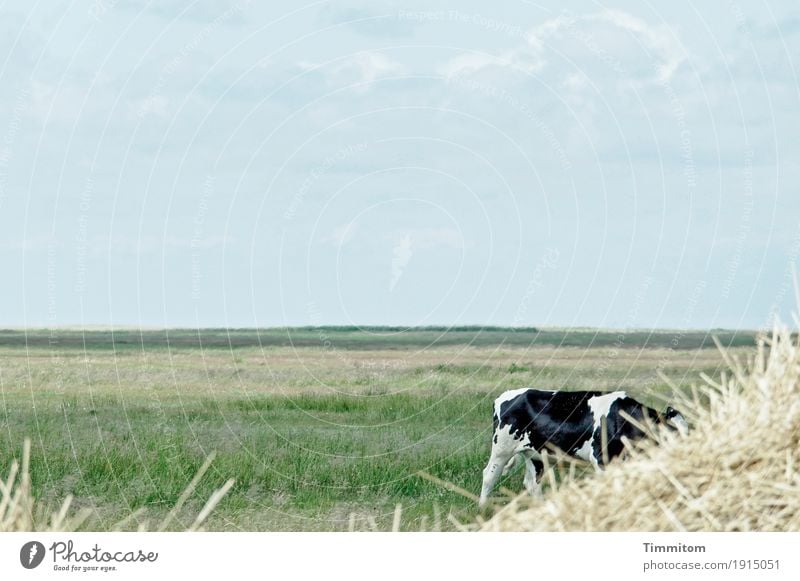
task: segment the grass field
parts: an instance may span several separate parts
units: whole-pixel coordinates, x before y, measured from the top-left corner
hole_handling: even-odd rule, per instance
[[[452,510],[457,517],[471,520],[477,512],[471,501],[415,475],[421,470],[477,493],[488,453],[492,399],[504,390],[524,386],[563,389],[625,389],[654,405],[669,390],[657,372],[686,388],[702,373],[717,375],[723,363],[707,332],[611,332],[489,328],[477,329],[304,328],[267,330],[149,331],[0,331],[0,467],[8,466],[27,435],[33,439],[32,474],[35,496],[55,504],[69,494],[94,513],[84,528],[105,530],[140,508],[143,515],[126,526],[159,521],[173,505],[208,453],[215,449],[218,457],[174,527],[185,527],[211,492],[230,477],[237,482],[209,519],[207,528],[221,530],[346,530],[352,513],[361,529],[372,519],[380,528],[388,528],[396,503],[403,505],[403,527],[414,531],[431,524],[434,515]],[[754,333],[718,332],[717,336],[736,353],[751,353]],[[503,485],[519,490],[522,477],[520,473],[509,475]]]

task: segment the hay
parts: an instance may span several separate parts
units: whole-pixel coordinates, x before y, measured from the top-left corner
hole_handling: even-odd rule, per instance
[[[93,514],[89,509],[84,509],[74,514],[70,513],[73,497],[68,495],[57,511],[49,514],[46,507],[35,499],[32,493],[29,469],[31,440],[25,438],[23,446],[22,465],[14,459],[6,479],[0,478],[0,532],[43,531],[75,531]],[[212,453],[182,494],[176,505],[158,527],[158,530],[165,530],[191,494],[213,460],[214,454]],[[191,531],[199,530],[206,518],[235,482],[231,479],[213,493],[193,522],[186,530]],[[143,515],[143,511],[139,510],[116,524],[113,530],[120,530]],[[141,531],[147,529],[147,522],[142,522],[137,529]]]
[[[746,365],[725,355],[731,371],[716,382],[710,379],[690,397],[678,403],[682,411],[691,411],[692,430],[686,435],[658,431],[658,441],[636,445],[628,459],[612,463],[605,472],[576,480],[568,477],[540,498],[519,495],[487,521],[474,526],[482,531],[800,531],[800,346],[786,328],[774,330],[771,339],[762,339],[755,357]]]

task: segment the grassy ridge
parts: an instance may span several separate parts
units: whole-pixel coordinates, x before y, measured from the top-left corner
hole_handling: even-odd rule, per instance
[[[38,329],[25,331],[15,330],[0,330],[0,347],[26,346],[33,348],[77,349],[176,348],[196,348],[289,347],[316,347],[346,350],[368,350],[425,348],[467,345],[478,347],[500,346],[517,347],[548,346],[581,347],[663,348],[686,349],[710,348],[714,346],[712,337],[716,336],[726,347],[753,346],[756,333],[752,331],[611,331],[595,329],[538,329],[530,327],[458,327],[422,327],[416,328],[388,327],[310,327],[247,329],[98,330]]]

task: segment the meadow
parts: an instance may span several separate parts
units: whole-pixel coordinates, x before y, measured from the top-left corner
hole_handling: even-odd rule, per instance
[[[478,510],[469,499],[417,475],[419,470],[476,493],[489,449],[492,399],[504,390],[527,386],[555,389],[624,389],[660,409],[671,390],[664,378],[682,390],[697,382],[700,372],[716,377],[724,366],[711,334],[735,354],[753,352],[754,333],[665,331],[661,332],[486,328],[424,329],[330,327],[256,330],[0,330],[0,467],[9,466],[27,436],[33,440],[31,471],[34,496],[54,506],[71,493],[76,507],[93,511],[83,529],[106,530],[135,512],[122,528],[134,529],[143,522],[158,522],[168,512],[211,450],[217,454],[211,468],[172,526],[184,529],[213,490],[230,478],[237,480],[205,525],[211,530],[339,530],[389,527],[397,504],[403,505],[403,528],[417,531],[438,522],[452,526],[443,516],[450,511],[458,519],[473,520]],[[508,475],[500,485],[518,491],[523,477],[519,473]]]

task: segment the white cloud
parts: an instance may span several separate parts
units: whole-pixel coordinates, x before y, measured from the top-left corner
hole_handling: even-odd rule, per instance
[[[522,72],[530,74],[541,70],[545,63],[538,55],[534,55],[522,50],[505,51],[500,56],[483,53],[465,53],[453,58],[439,68],[438,72],[448,78],[470,75],[490,67],[508,67],[517,69]]]
[[[352,222],[340,225],[336,227],[331,235],[327,240],[333,242],[336,246],[340,247],[348,243],[354,237],[356,229],[355,223]]]
[[[400,64],[390,59],[381,53],[367,52],[356,55],[335,69],[337,72],[341,71],[356,70],[360,76],[361,81],[368,83],[380,78],[401,72],[403,68]]]
[[[390,281],[389,290],[393,290],[401,278],[405,268],[413,255],[413,238],[411,233],[406,233],[394,244],[392,261],[391,262],[391,272],[392,276]]]
[[[656,61],[656,73],[647,78],[647,82],[668,82],[688,56],[677,37],[666,25],[654,26],[641,19],[621,10],[605,10],[601,12],[577,16],[568,13],[564,13],[533,28],[527,33],[527,44],[493,54],[466,52],[454,57],[438,68],[439,72],[448,77],[477,74],[493,67],[515,69],[529,74],[541,72],[551,63],[548,59],[548,49],[566,39],[566,46],[558,45],[558,57],[571,59],[578,67],[585,66],[581,61],[581,53],[588,53],[604,61],[619,73],[629,76],[642,67],[625,66],[626,61],[646,59]],[[619,34],[619,29],[635,36],[635,41]]]
[[[410,238],[413,242],[413,245],[416,250],[420,250],[438,247],[448,247],[456,249],[462,249],[466,246],[464,240],[461,234],[456,228],[416,228],[400,230],[394,232],[391,237],[394,241]]]
[[[686,53],[679,41],[667,26],[651,26],[643,20],[623,11],[615,10],[606,10],[590,18],[595,21],[607,23],[632,33],[638,37],[648,50],[653,52],[659,59],[657,80],[663,83],[669,81],[682,62],[686,60]]]
[[[438,248],[464,249],[464,241],[459,231],[453,228],[414,228],[416,229],[401,230],[394,232],[392,236],[393,242],[392,246],[391,277],[389,287],[390,291],[394,290],[409,263],[414,255],[421,251]]]
[[[304,71],[319,70],[324,74],[329,81],[337,85],[348,84],[358,84],[355,90],[359,92],[369,91],[371,83],[382,78],[403,73],[406,69],[402,64],[379,52],[366,51],[347,57],[332,64],[325,65],[308,61],[298,61],[297,66]]]
[[[561,83],[561,87],[563,92],[571,103],[575,104],[582,103],[591,87],[590,82],[586,74],[582,70],[566,76]]]
[[[86,96],[86,88],[74,83],[63,83],[58,85],[33,79],[30,86],[30,113],[39,123],[74,123],[84,103]]]
[[[575,18],[567,14],[563,14],[546,21],[542,24],[531,29],[528,33],[527,39],[528,43],[533,50],[540,52],[544,49],[545,41],[549,38],[559,33],[562,28],[574,26]]]
[[[170,100],[162,95],[151,95],[144,99],[133,101],[133,109],[139,117],[142,117],[149,114],[153,114],[159,117],[166,117],[167,113],[167,107]]]

